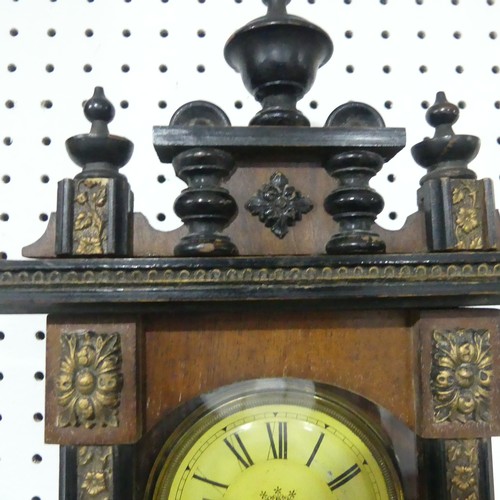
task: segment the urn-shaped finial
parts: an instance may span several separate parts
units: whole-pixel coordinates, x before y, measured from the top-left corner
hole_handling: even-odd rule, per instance
[[[304,19],[287,13],[286,6],[290,0],[262,0],[268,7],[267,14],[250,22],[232,35],[226,44],[224,51],[225,59],[231,67],[242,74],[243,81],[246,87],[262,105],[263,109],[252,119],[250,125],[290,125],[309,126],[309,121],[296,107],[296,102],[305,95],[313,84],[317,70],[329,60],[333,51],[332,41],[324,30]]]

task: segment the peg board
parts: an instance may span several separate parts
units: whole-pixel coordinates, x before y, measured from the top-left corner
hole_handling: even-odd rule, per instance
[[[69,136],[90,131],[82,112],[82,102],[91,96],[95,85],[101,85],[117,110],[109,131],[134,141],[135,155],[122,172],[127,176],[135,194],[135,210],[144,213],[155,228],[169,231],[180,224],[170,207],[183,185],[173,174],[172,167],[159,163],[152,145],[152,125],[167,125],[173,112],[183,103],[197,99],[210,100],[224,109],[234,125],[246,125],[260,107],[245,90],[238,75],[227,66],[222,55],[223,45],[233,31],[266,11],[260,0],[0,0],[0,258],[20,259],[22,247],[36,240],[44,231],[48,215],[55,210],[57,181],[80,172],[66,155],[64,142]],[[291,0],[289,12],[303,16],[325,29],[333,39],[335,50],[331,61],[319,71],[315,86],[298,105],[315,126],[321,126],[334,108],[349,100],[365,101],[380,111],[389,127],[407,127],[408,147],[381,171],[371,184],[385,197],[386,206],[377,223],[394,230],[402,226],[406,217],[416,210],[416,190],[423,171],[412,160],[409,147],[433,132],[423,117],[438,90],[445,90],[450,101],[460,104],[461,117],[454,131],[481,137],[482,149],[472,165],[479,177],[492,177],[496,185],[496,204],[500,207],[500,0]],[[58,496],[58,447],[43,445],[45,316],[0,316],[0,498],[7,500],[55,500]],[[500,439],[496,438],[494,451],[497,489],[500,493]]]

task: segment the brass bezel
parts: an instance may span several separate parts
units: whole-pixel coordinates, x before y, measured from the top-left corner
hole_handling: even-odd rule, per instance
[[[170,486],[178,467],[195,442],[209,429],[223,419],[245,409],[272,404],[293,404],[325,413],[343,424],[363,441],[374,457],[382,473],[391,500],[404,500],[404,495],[400,477],[389,439],[378,425],[369,421],[367,416],[358,408],[332,388],[309,381],[294,379],[259,379],[235,384],[205,396],[201,405],[183,420],[166,441],[156,459],[147,483],[145,500],[168,500],[165,496],[166,489]]]

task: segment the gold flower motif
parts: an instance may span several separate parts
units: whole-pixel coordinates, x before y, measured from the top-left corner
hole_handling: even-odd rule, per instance
[[[62,335],[61,339],[62,355],[60,370],[56,383],[56,388],[59,411],[56,425],[63,427],[72,426],[77,427],[81,425],[87,428],[92,428],[97,425],[117,427],[118,423],[117,416],[123,379],[121,371],[121,355],[120,338],[118,333],[108,334],[97,334],[93,332],[86,331]]]
[[[492,358],[490,350],[490,332],[485,330],[471,330],[459,329],[454,331],[434,332],[432,379],[431,384],[434,406],[434,415],[436,422],[457,421],[464,423],[473,420],[489,420],[490,395],[492,372]]]
[[[265,492],[260,492],[260,496],[262,500],[291,500],[295,499],[296,495],[295,489],[286,494],[283,493],[281,488],[280,487],[276,487],[273,494],[271,495]]]
[[[100,238],[94,237],[82,236],[78,241],[78,246],[76,250],[76,254],[102,254],[103,252],[102,242]]]
[[[478,215],[476,208],[469,208],[461,207],[458,211],[456,219],[456,223],[467,235],[479,226]]]
[[[457,465],[454,469],[452,480],[451,483],[461,490],[464,491],[471,488],[476,485],[475,473],[474,469],[470,466]]]
[[[102,471],[90,471],[86,473],[84,480],[82,484],[82,489],[86,491],[90,496],[95,496],[102,492],[107,491],[107,487],[105,473]]]

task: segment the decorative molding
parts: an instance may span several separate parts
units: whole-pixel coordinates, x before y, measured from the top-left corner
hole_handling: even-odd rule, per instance
[[[56,393],[58,405],[58,411],[56,423],[58,427],[83,427],[91,429],[97,426],[102,427],[118,427],[119,423],[118,416],[123,378],[121,369],[122,359],[120,336],[118,333],[104,333],[98,334],[91,331],[80,331],[62,335],[60,340],[61,346],[61,360],[59,372],[56,382]]]
[[[431,379],[431,388],[433,400],[434,416],[435,423],[454,422],[465,423],[471,421],[477,422],[490,420],[490,409],[492,378],[493,377],[490,332],[484,329],[480,330],[468,329],[456,329],[443,331],[435,330],[433,336]]]
[[[452,192],[452,217],[454,221],[454,229],[456,240],[455,248],[459,250],[480,250],[484,248],[483,237],[483,226],[482,222],[484,217],[482,203],[482,198],[478,190],[479,182],[474,180],[466,180],[463,179],[450,181]]]
[[[276,487],[273,493],[269,494],[265,492],[264,491],[260,493],[260,498],[263,500],[293,500],[296,498],[296,494],[295,490],[290,491],[288,494],[283,493],[281,488],[280,487]]]
[[[30,287],[34,285],[58,286],[103,285],[117,286],[130,285],[172,285],[182,283],[196,284],[209,283],[252,283],[273,281],[280,282],[323,282],[328,283],[352,281],[375,281],[383,279],[384,283],[406,281],[422,282],[433,281],[464,281],[494,279],[500,278],[500,263],[460,264],[392,264],[321,266],[312,265],[301,267],[297,266],[259,267],[226,267],[221,263],[220,267],[195,268],[178,266],[158,265],[153,269],[147,266],[141,267],[140,263],[132,265],[128,268],[113,269],[106,266],[100,267],[97,261],[93,270],[86,264],[85,269],[55,270],[52,265],[44,269],[13,271],[0,271],[0,288],[12,286],[21,287]]]
[[[253,216],[258,216],[260,221],[264,223],[278,238],[282,239],[287,235],[289,227],[294,226],[296,222],[302,220],[302,215],[311,211],[314,205],[309,198],[302,195],[294,186],[290,185],[287,177],[277,170],[270,178],[269,182],[265,184],[253,195],[244,206]]]
[[[108,204],[108,189],[109,179],[103,178],[86,178],[76,182],[75,190],[74,209],[73,232],[73,246],[75,255],[101,255],[107,252],[106,244],[107,240],[108,214],[109,209]]]
[[[479,459],[478,454],[479,440],[446,440],[445,447],[447,467],[447,481],[449,496],[450,500],[479,500]]]
[[[113,496],[113,450],[111,446],[80,446],[77,452],[77,464],[78,498],[82,500],[110,500]]]

